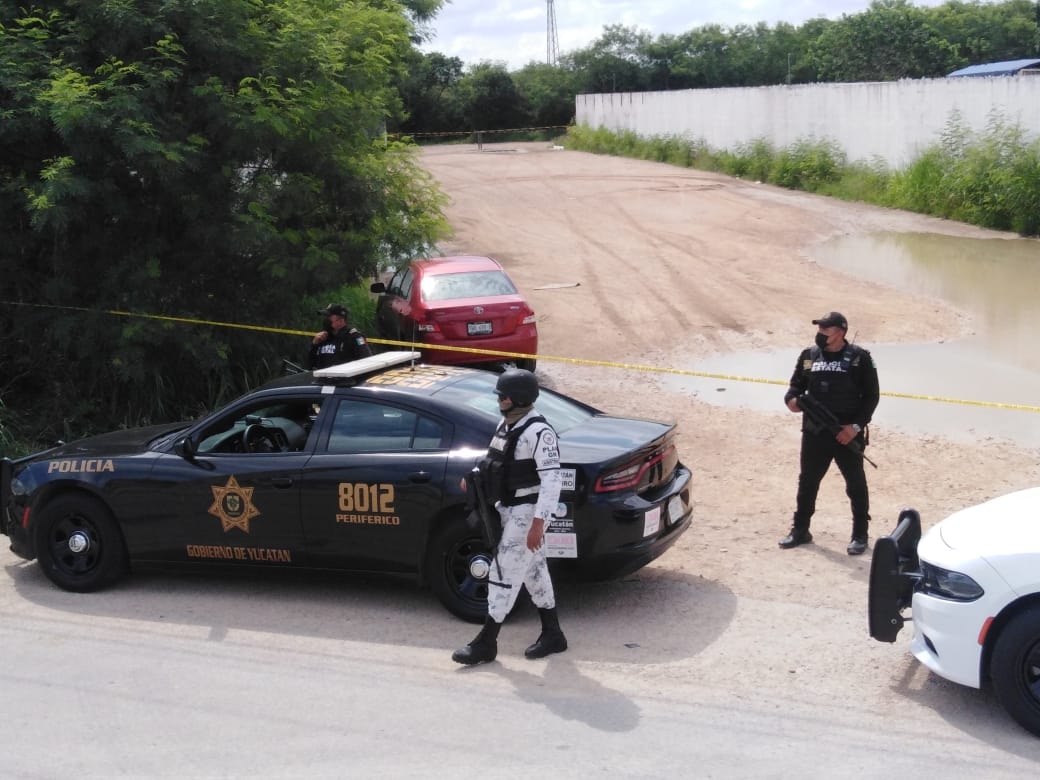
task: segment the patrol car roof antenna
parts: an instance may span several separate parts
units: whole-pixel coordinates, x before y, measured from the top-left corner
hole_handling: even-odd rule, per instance
[[[410,347],[413,353],[418,353],[418,349],[416,347],[416,339],[417,325],[413,321],[410,336]],[[413,358],[410,364],[410,370],[414,371],[417,358]]]

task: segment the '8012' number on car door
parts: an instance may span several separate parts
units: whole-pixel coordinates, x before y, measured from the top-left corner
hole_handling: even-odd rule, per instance
[[[383,514],[392,514],[394,510],[394,488],[393,484],[339,483],[339,510],[346,513],[353,512],[364,513],[371,512]]]

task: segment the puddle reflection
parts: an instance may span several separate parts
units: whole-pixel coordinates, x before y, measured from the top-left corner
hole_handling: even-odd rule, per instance
[[[943,299],[976,315],[977,329],[971,345],[985,347],[1017,365],[1040,371],[1040,350],[1035,339],[1040,331],[1040,307],[1036,304],[1040,287],[1040,241],[1033,239],[972,239],[933,234],[875,233],[840,237],[817,245],[810,254],[821,265],[906,291]]]

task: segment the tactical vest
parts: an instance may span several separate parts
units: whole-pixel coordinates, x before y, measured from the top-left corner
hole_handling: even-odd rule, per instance
[[[516,447],[520,437],[526,429],[535,423],[546,423],[543,416],[534,416],[522,425],[506,433],[504,437],[500,435],[504,425],[500,426],[486,456],[478,464],[488,495],[488,500],[493,504],[499,501],[505,506],[513,506],[537,503],[537,494],[533,494],[516,497],[516,491],[520,489],[540,485],[540,480],[534,458],[516,460],[515,455]]]
[[[834,413],[843,423],[852,420],[860,410],[861,402],[861,393],[852,372],[854,368],[858,368],[863,353],[851,344],[846,344],[835,367],[833,361],[829,362],[827,370],[816,370],[816,366],[825,359],[823,351],[819,346],[813,346],[810,350],[810,360],[808,390],[812,395]]]

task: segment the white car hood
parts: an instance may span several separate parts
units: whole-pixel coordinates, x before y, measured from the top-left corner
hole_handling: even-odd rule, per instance
[[[937,529],[944,543],[954,550],[969,551],[983,558],[1019,554],[1026,555],[1040,553],[1040,488],[1032,488],[1008,494],[954,513],[939,523]]]

